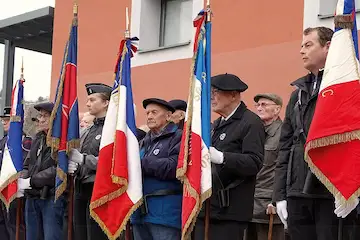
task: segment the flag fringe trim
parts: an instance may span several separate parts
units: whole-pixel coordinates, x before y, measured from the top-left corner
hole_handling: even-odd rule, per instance
[[[113,235],[110,231],[106,225],[96,213],[94,209],[99,207],[113,200],[114,199],[119,197],[127,191],[127,186],[124,186],[118,190],[108,194],[95,201],[91,203],[90,204],[90,215],[98,224],[102,230],[107,236],[110,240],[116,240],[120,235],[122,231],[126,229],[126,224],[129,220],[131,216],[137,209],[137,208],[141,206],[143,202],[142,198],[131,207],[117,231]]]
[[[187,171],[188,163],[189,153],[189,144],[191,144],[191,131],[193,115],[193,103],[195,86],[194,82],[195,70],[195,66],[198,55],[198,53],[197,48],[192,58],[191,66],[190,85],[190,92],[188,100],[189,105],[187,110],[188,114],[186,121],[185,137],[184,144],[184,153],[183,166],[177,169],[176,171],[176,175],[177,179],[184,181],[185,179],[185,175]],[[204,37],[204,28],[205,27],[201,26],[201,30],[198,36],[198,46],[201,42],[201,41]]]
[[[336,15],[334,18],[335,29],[336,28],[340,28],[353,29],[354,25],[354,22],[352,14],[346,14],[342,15]]]
[[[3,203],[8,211],[9,211],[10,205],[14,199],[15,200],[17,198],[16,193],[8,199],[10,200],[8,202],[5,197],[2,193],[3,190],[9,185],[15,181],[20,177],[20,172],[17,173],[13,175],[0,186],[0,199]]]
[[[189,217],[185,223],[184,227],[182,231],[182,240],[187,240],[191,238],[191,234],[195,226],[197,218],[202,208],[202,206],[206,199],[207,199],[211,196],[212,192],[212,190],[210,189],[201,194],[198,194],[194,188],[191,185],[187,177],[186,176],[183,183],[184,187],[184,192],[188,192],[190,196],[190,197],[194,198],[196,202],[194,207],[189,216]]]
[[[21,116],[11,116],[10,118],[10,122],[22,122],[22,120]]]
[[[68,155],[71,149],[76,149],[80,148],[80,139],[74,139],[72,140],[71,140],[67,142],[67,147],[66,152]]]
[[[53,159],[57,162],[57,155],[56,153],[59,149],[60,142],[60,138],[54,137],[50,135],[53,131],[53,126],[57,113],[60,103],[60,101],[63,95],[63,84],[64,84],[66,61],[63,62],[63,63],[60,80],[60,83],[57,90],[57,98],[54,105],[53,110],[51,113],[50,120],[50,126],[47,137],[47,144],[52,150],[52,155]],[[70,33],[68,42],[66,44],[66,52],[65,50],[64,60],[67,59],[69,47],[69,42],[71,35]]]
[[[67,175],[65,173],[61,168],[57,167],[57,176],[62,182],[57,188],[56,186],[55,197],[55,201],[61,196],[66,189],[67,187]]]
[[[360,195],[360,188],[356,191],[346,200],[344,196],[343,197],[341,193],[331,182],[320,170],[313,162],[309,155],[309,151],[313,149],[348,142],[355,140],[360,140],[360,130],[355,130],[355,131],[338,134],[333,135],[309,141],[305,148],[305,156],[304,158],[308,165],[310,169],[321,182],[331,193],[335,197],[340,200],[340,204],[346,204],[350,202],[354,202]]]

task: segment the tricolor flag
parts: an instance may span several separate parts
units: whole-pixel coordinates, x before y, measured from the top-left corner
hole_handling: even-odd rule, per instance
[[[311,170],[317,177],[337,199],[344,203],[345,201],[352,202],[359,196],[360,180],[360,113],[359,109],[360,103],[360,76],[358,55],[357,48],[358,44],[355,14],[355,5],[354,0],[339,0],[336,8],[335,25],[335,32],[332,38],[325,66],[314,115],[308,135],[305,150],[305,158]]]
[[[17,180],[21,171],[23,170],[23,151],[22,146],[24,114],[23,102],[24,88],[23,86],[24,80],[22,77],[21,79],[17,81],[13,89],[12,94],[12,99],[10,115],[10,126],[8,131],[7,140],[3,154],[2,164],[1,168],[0,177],[0,198],[3,202],[7,209],[9,209],[11,202],[16,198],[17,186]]]
[[[194,47],[193,64],[191,75],[190,89],[187,109],[177,169],[177,178],[183,182],[182,220],[182,239],[189,239],[197,217],[202,207],[203,202],[211,196],[211,166],[209,149],[211,142],[210,124],[211,118],[211,107],[210,103],[211,91],[211,22],[206,20],[208,12],[202,11],[194,21],[194,26],[196,27],[196,31]]]
[[[142,204],[142,178],[139,149],[139,143],[136,137],[136,130],[131,82],[131,62],[132,52],[136,52],[136,48],[132,44],[137,38],[122,40],[121,42],[115,69],[115,80],[103,129],[100,147],[97,170],[90,206],[90,214],[110,239],[116,239],[125,228],[128,221],[133,212]]]
[[[79,148],[79,116],[77,94],[77,13],[75,13],[71,28],[69,39],[66,45],[64,58],[61,70],[60,78],[58,83],[54,105],[50,120],[50,129],[47,136],[47,143],[52,149],[52,155],[57,163],[57,173],[55,183],[56,190],[55,195],[55,199],[62,195],[67,186],[68,160],[67,152],[68,154],[72,148]]]

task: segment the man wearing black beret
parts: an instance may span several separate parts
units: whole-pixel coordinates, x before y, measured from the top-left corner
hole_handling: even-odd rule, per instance
[[[170,101],[169,100],[169,104],[175,109],[175,111],[172,115],[171,119],[174,123],[178,124],[179,128],[179,129],[183,129],[185,117],[187,107],[187,103],[184,101],[179,99],[175,99]]]
[[[211,98],[212,110],[221,116],[214,123],[212,127],[212,143],[210,149],[210,159],[212,163],[212,195],[210,199],[210,217],[209,240],[226,239],[243,239],[243,235],[248,223],[252,218],[256,175],[262,166],[264,155],[265,132],[263,124],[260,118],[254,113],[248,110],[241,97],[241,93],[245,91],[248,87],[239,77],[231,74],[223,74],[212,77],[211,82],[212,87]],[[195,240],[204,239],[204,222],[205,212],[203,208],[196,223],[195,230]]]

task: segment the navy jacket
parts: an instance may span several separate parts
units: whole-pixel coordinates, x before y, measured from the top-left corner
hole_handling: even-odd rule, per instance
[[[147,202],[148,212],[146,215],[141,215],[139,210],[134,213],[132,217],[132,223],[135,224],[150,223],[163,225],[181,229],[181,222],[182,184],[176,178],[176,171],[181,140],[181,130],[179,130],[177,125],[170,122],[158,136],[153,136],[150,131],[146,134],[145,138],[141,141],[140,146],[141,162],[143,177],[143,190],[144,196],[154,193],[159,190],[168,190],[173,192],[174,194],[163,196],[152,196],[146,197]]]

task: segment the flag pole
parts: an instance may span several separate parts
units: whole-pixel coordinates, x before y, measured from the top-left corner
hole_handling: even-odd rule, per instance
[[[209,234],[210,216],[210,198],[208,198],[205,202],[205,226],[204,230],[205,230],[204,236],[204,240],[208,240],[209,238]],[[207,0],[206,7],[206,22],[211,22],[211,15],[210,4],[210,0]]]
[[[127,6],[126,8],[126,28],[125,33],[124,35],[125,39],[130,39],[130,35],[129,22],[130,24],[129,17],[129,11]],[[126,224],[125,236],[125,240],[131,240],[132,238],[132,233],[130,223],[130,221],[129,220]],[[121,54],[123,53],[118,53]]]
[[[21,198],[17,198],[16,218],[16,235],[15,239],[18,240],[20,240],[20,228],[22,216],[22,200]],[[24,70],[23,57],[22,58],[21,72],[20,79],[23,80],[24,78],[24,73],[23,75]],[[25,239],[25,236],[24,237]]]
[[[74,176],[69,174],[68,173],[69,192],[69,196],[68,203],[69,201],[68,208],[68,224],[67,228],[68,228],[67,236],[67,240],[72,240],[73,234],[73,224],[74,204]],[[73,10],[73,18],[77,18],[78,14],[78,7],[77,0],[74,1]]]

